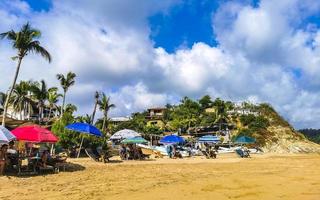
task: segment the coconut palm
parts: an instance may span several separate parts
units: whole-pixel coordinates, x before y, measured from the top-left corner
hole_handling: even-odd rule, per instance
[[[6,93],[0,92],[0,108],[3,109],[4,107],[5,102],[6,100],[6,96],[8,95],[4,94]]]
[[[108,119],[108,113],[110,109],[115,107],[115,105],[111,103],[110,102],[110,97],[107,97],[104,92],[103,94],[102,92],[101,97],[101,98],[98,103],[99,107],[99,108],[103,113],[104,117],[103,118],[102,130],[105,131],[106,129],[106,123]]]
[[[47,101],[48,99],[49,114],[49,118],[48,122],[50,120],[51,116],[53,110],[57,111],[58,110],[58,106],[57,104],[59,100],[60,96],[61,98],[62,96],[63,95],[58,93],[58,89],[55,87],[48,89],[48,97]]]
[[[30,53],[34,53],[39,54],[44,58],[50,62],[51,62],[51,56],[47,50],[43,47],[41,46],[39,41],[36,39],[40,38],[41,34],[40,30],[34,29],[32,28],[28,22],[27,24],[23,25],[20,31],[16,32],[13,30],[6,32],[0,34],[0,38],[2,39],[6,38],[12,42],[12,44],[13,48],[17,50],[17,56],[13,57],[14,60],[17,60],[17,66],[16,70],[12,84],[5,102],[4,108],[4,112],[2,120],[2,124],[4,127],[5,123],[5,120],[7,112],[8,104],[19,74],[20,69],[23,58]]]
[[[32,98],[37,102],[38,111],[39,111],[38,115],[39,119],[39,122],[42,122],[45,105],[45,103],[48,97],[48,91],[46,82],[43,80],[41,80],[39,84],[39,82],[35,82],[31,87],[32,94]]]
[[[20,119],[22,119],[26,117],[31,115],[33,111],[33,106],[32,108],[33,103],[32,99],[30,97],[30,93],[32,82],[30,81],[21,81],[20,83],[15,85],[12,95],[9,101],[10,105],[11,104],[14,111],[14,112],[19,113],[20,113]]]
[[[60,82],[61,86],[63,89],[63,102],[61,108],[61,115],[62,117],[65,108],[65,104],[66,94],[69,88],[70,87],[75,84],[75,80],[76,74],[72,72],[68,72],[66,76],[65,76],[62,74],[57,74],[57,78]]]
[[[71,104],[67,104],[65,107],[65,112],[71,113],[72,114],[77,111],[77,107],[75,105]]]
[[[97,107],[99,100],[100,95],[98,91],[96,91],[94,96],[95,100],[94,110],[93,110],[91,122],[89,123],[93,124],[96,112]]]

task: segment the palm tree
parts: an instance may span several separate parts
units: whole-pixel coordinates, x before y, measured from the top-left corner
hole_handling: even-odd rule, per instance
[[[0,92],[0,108],[3,109],[4,107],[5,102],[6,100],[6,96],[8,95],[4,94],[6,93]],[[1,115],[1,111],[0,113]]]
[[[62,97],[62,94],[59,94],[57,91],[59,90],[55,87],[48,89],[48,100],[49,112],[48,121],[50,120],[51,116],[52,110],[56,110],[56,111],[58,110],[58,106],[57,104],[59,100],[60,97]]]
[[[98,91],[96,91],[95,94],[94,99],[95,97],[95,102],[94,109],[92,114],[92,118],[90,124],[93,124],[95,116],[96,110],[99,100],[100,95]]]
[[[77,111],[77,107],[75,105],[71,104],[67,104],[65,107],[65,112],[71,113],[72,114]]]
[[[31,87],[31,81],[21,81],[20,83],[15,85],[12,95],[9,101],[9,102],[12,106],[15,113],[16,112],[20,113],[20,119],[22,119],[27,116],[31,116],[29,115],[33,112],[33,108],[32,106],[33,102],[29,95]],[[22,116],[23,113],[23,118]]]
[[[32,28],[28,22],[27,24],[23,25],[20,31],[16,32],[13,30],[6,32],[0,34],[0,38],[2,39],[6,38],[12,42],[12,44],[13,48],[17,50],[17,54],[18,55],[13,58],[14,60],[18,59],[16,70],[12,84],[5,102],[4,108],[4,112],[2,120],[2,124],[4,127],[5,123],[5,119],[6,117],[9,100],[10,98],[18,77],[22,61],[24,57],[30,53],[34,53],[39,54],[44,58],[49,61],[50,64],[51,60],[51,56],[47,50],[43,47],[41,46],[39,41],[36,39],[40,38],[41,34],[40,30],[34,29]]]
[[[48,91],[46,82],[43,80],[41,80],[39,84],[39,82],[36,82],[31,86],[32,96],[35,101],[37,101],[38,112],[39,122],[42,122],[45,105],[45,103],[48,97]]]
[[[102,96],[99,102],[98,101],[99,108],[103,113],[104,117],[103,118],[102,130],[105,131],[106,127],[106,122],[108,119],[108,113],[110,109],[115,107],[115,105],[111,103],[110,102],[110,97],[107,97],[104,92],[103,94],[102,92],[101,96]]]
[[[63,101],[61,109],[61,115],[62,117],[65,108],[65,104],[66,94],[70,86],[74,85],[75,84],[75,80],[76,74],[72,72],[68,72],[66,76],[65,76],[62,74],[57,74],[57,78],[60,82],[61,86],[63,89]]]

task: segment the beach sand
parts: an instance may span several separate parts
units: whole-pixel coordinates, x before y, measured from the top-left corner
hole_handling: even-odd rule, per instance
[[[55,174],[21,177],[0,177],[0,199],[20,200],[57,199],[61,200],[98,199],[140,199],[217,199],[221,200],[228,199],[265,200],[286,199],[291,200],[295,199],[314,200],[320,200],[320,155],[273,155],[269,154],[255,155],[250,159],[237,158],[234,154],[220,156],[214,160],[209,160],[200,157],[189,159],[160,159],[148,161],[128,161],[122,162],[115,160],[109,164],[97,163],[86,158],[78,159],[68,159],[72,164],[68,171]]]

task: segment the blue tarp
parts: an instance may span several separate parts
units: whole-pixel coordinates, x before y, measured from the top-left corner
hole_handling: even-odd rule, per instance
[[[217,143],[221,141],[219,137],[211,135],[206,135],[201,137],[197,140],[200,142],[213,143]]]
[[[70,124],[65,127],[66,128],[70,130],[71,130],[75,131],[89,134],[94,135],[100,137],[102,136],[102,134],[99,129],[94,126],[91,125],[86,123],[72,123],[74,124]]]
[[[247,136],[239,136],[241,137],[237,137],[234,143],[245,144],[255,143],[255,139]]]
[[[160,143],[165,144],[171,144],[184,143],[185,141],[185,139],[179,136],[175,135],[170,135],[163,137],[160,141]]]

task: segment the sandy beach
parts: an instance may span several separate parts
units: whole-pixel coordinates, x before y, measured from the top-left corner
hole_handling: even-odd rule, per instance
[[[255,155],[250,159],[241,159],[232,154],[220,156],[215,160],[208,160],[204,158],[181,159],[175,160],[163,159],[144,161],[131,161],[121,162],[116,159],[111,163],[106,164],[94,162],[86,158],[78,159],[70,159],[71,164],[67,171],[49,175],[26,177],[1,177],[0,199],[23,199],[27,200],[44,199],[66,199],[70,200],[81,199],[195,199],[261,199],[288,199],[320,200],[320,155]]]

